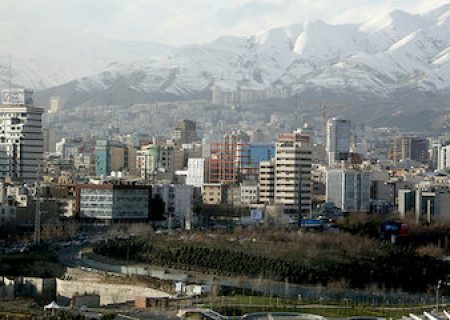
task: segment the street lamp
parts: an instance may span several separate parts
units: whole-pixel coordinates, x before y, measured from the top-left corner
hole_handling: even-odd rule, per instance
[[[441,287],[442,283],[442,282],[443,281],[439,280],[436,287],[436,311],[440,310],[439,309],[439,291]]]

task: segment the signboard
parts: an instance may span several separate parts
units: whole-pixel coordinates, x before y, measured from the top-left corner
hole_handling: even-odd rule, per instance
[[[32,97],[33,91],[29,89],[4,89],[2,93],[2,102],[5,106],[6,104],[21,105],[32,105],[33,103],[33,99]]]
[[[409,234],[409,225],[406,223],[404,223],[396,221],[386,221],[382,223],[381,231],[386,235],[404,236],[408,236]]]
[[[322,226],[322,224],[320,220],[314,219],[303,219],[302,221],[301,219],[300,227],[303,228],[321,228]]]
[[[258,221],[259,222],[263,220],[263,213],[262,209],[252,209],[250,212],[250,219],[254,221]]]

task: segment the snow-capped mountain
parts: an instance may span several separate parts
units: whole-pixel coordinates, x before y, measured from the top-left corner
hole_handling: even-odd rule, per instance
[[[24,29],[12,25],[0,24],[0,87],[8,86],[9,84],[27,87],[39,90],[63,84],[74,79],[97,74],[113,67],[117,64],[130,63],[138,59],[146,58],[166,51],[169,47],[165,45],[145,42],[133,42],[109,40],[88,32],[77,32],[73,30],[51,30],[43,29],[39,26],[35,29]]]
[[[39,89],[63,83],[69,80],[78,79],[50,90],[55,93],[62,90],[81,93],[86,97],[101,94],[113,88],[139,94],[153,94],[183,98],[195,96],[202,92],[208,92],[216,86],[224,90],[259,90],[274,87],[282,87],[300,91],[307,86],[336,90],[363,91],[385,96],[397,89],[407,88],[433,92],[450,88],[450,3],[435,10],[418,15],[396,10],[385,16],[377,17],[361,24],[331,25],[321,21],[315,21],[268,30],[249,37],[222,37],[213,42],[200,45],[189,45],[175,48],[159,47],[148,48],[141,44],[124,48],[122,43],[114,43],[115,49],[111,49],[111,43],[95,41],[95,45],[78,53],[80,48],[70,47],[76,53],[65,55],[57,50],[52,58],[40,61],[40,55],[27,56],[23,54],[24,64],[14,62],[14,66],[23,64],[23,69],[17,70],[19,80],[14,82]],[[5,74],[4,54],[0,52],[0,76]],[[67,64],[66,68],[61,68],[61,64]],[[48,50],[53,53],[51,45]]]

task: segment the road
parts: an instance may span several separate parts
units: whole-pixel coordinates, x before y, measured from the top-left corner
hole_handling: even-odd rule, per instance
[[[74,246],[67,247],[63,249],[57,254],[58,260],[61,264],[71,267],[79,267],[81,266],[80,253],[82,248],[83,247],[74,245]]]

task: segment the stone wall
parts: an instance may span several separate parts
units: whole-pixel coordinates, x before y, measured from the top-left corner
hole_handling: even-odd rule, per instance
[[[86,294],[98,294],[100,297],[100,304],[103,305],[115,304],[134,301],[136,296],[155,297],[155,298],[162,297],[170,297],[169,294],[161,291],[149,288],[135,286],[115,284],[108,284],[96,283],[85,281],[70,281],[57,279],[57,297],[58,301],[66,301],[74,296]]]

